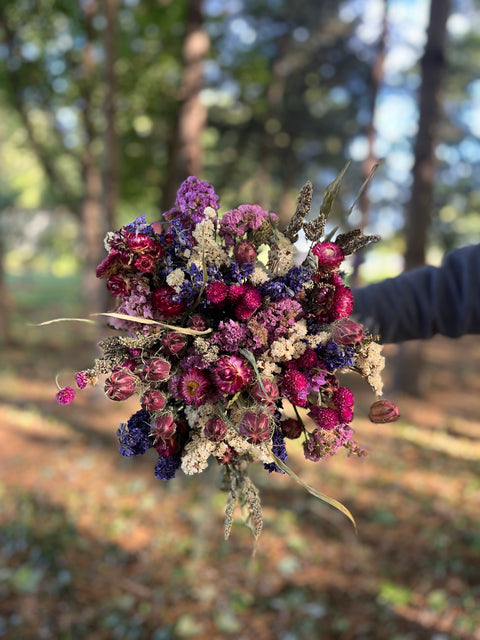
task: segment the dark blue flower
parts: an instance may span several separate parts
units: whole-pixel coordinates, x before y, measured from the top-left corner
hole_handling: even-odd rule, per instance
[[[260,291],[263,297],[268,297],[272,300],[278,300],[287,297],[289,294],[288,289],[285,283],[281,279],[269,280],[260,286]]]
[[[164,481],[167,481],[174,478],[177,470],[181,464],[181,455],[178,453],[172,456],[164,458],[160,457],[155,467],[154,473],[157,478]]]
[[[130,457],[144,454],[147,450],[153,446],[153,440],[149,436],[151,430],[150,423],[150,415],[146,410],[141,410],[131,416],[127,423],[122,423],[117,431],[117,436],[121,455]]]
[[[272,451],[278,459],[279,458],[283,463],[288,459],[288,455],[286,450],[284,436],[282,430],[278,427],[276,427],[273,433],[272,440]],[[270,472],[285,473],[282,469],[280,469],[276,463],[272,462],[273,463],[264,463],[264,468]]]
[[[126,225],[125,229],[132,232],[140,232],[146,234],[151,233],[155,233],[153,227],[146,222],[146,215],[141,216],[136,218],[133,222]]]
[[[335,370],[353,366],[355,359],[355,349],[350,346],[344,346],[337,344],[334,340],[330,339],[325,345],[321,345],[317,348],[317,352],[329,372],[333,372]]]

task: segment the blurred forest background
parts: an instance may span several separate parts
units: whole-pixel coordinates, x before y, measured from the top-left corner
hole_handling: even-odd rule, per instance
[[[55,371],[82,369],[95,354],[96,329],[74,326],[32,328],[29,323],[104,310],[109,303],[94,269],[104,256],[103,234],[145,213],[150,223],[172,206],[179,183],[191,173],[214,184],[224,211],[243,202],[256,202],[288,219],[304,181],[312,180],[317,210],[325,187],[351,159],[330,225],[345,229],[358,226],[383,238],[349,266],[351,282],[360,285],[427,262],[437,265],[446,251],[480,239],[480,3],[476,0],[154,0],[3,0],[0,4],[0,330],[3,353],[0,390],[1,498],[0,636],[21,640],[39,638],[147,639],[196,638],[451,640],[479,638],[480,621],[479,532],[480,388],[478,378],[479,341],[472,337],[387,348],[387,355],[411,364],[404,374],[387,370],[387,384],[401,394],[402,421],[394,428],[378,427],[358,418],[358,439],[371,450],[371,459],[328,461],[322,471],[303,469],[300,453],[292,458],[313,485],[346,503],[358,519],[360,536],[354,540],[343,521],[282,479],[257,479],[266,505],[266,539],[252,560],[248,533],[238,527],[229,546],[221,542],[223,497],[211,476],[201,480],[179,479],[165,487],[154,480],[148,461],[130,465],[116,455],[115,428],[128,413],[95,395],[68,412],[53,405]],[[368,190],[347,219],[347,212],[374,164],[381,163]],[[359,408],[371,401],[368,390],[359,388]]]

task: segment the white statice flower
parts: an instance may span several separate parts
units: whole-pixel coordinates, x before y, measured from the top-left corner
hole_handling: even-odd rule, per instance
[[[298,358],[305,352],[307,346],[304,340],[307,333],[306,322],[303,319],[298,321],[290,328],[287,336],[274,341],[270,347],[268,355],[273,360],[283,362]]]
[[[360,350],[355,362],[355,364],[366,379],[376,394],[377,395],[382,395],[383,391],[383,381],[381,375],[385,365],[385,358],[381,353],[382,349],[382,345],[372,341],[365,347]]]
[[[308,347],[314,349],[320,345],[325,345],[332,336],[332,331],[322,331],[315,335],[307,335],[305,338]]]
[[[184,473],[188,475],[194,475],[201,472],[207,468],[208,464],[208,459],[215,449],[215,444],[199,434],[194,433],[190,441],[185,446],[182,458],[181,468]]]
[[[206,403],[198,407],[194,407],[193,405],[187,405],[185,408],[185,414],[188,422],[192,429],[202,430],[206,423],[210,418],[217,417],[218,413],[217,408],[214,404]]]
[[[111,231],[109,231],[106,235],[104,239],[104,246],[107,252],[111,251],[113,247],[113,243],[116,237],[115,233]]]
[[[249,280],[252,285],[256,286],[260,286],[269,280],[269,276],[265,269],[265,268],[259,266],[255,266],[254,270],[250,276],[249,275]]]
[[[224,441],[240,455],[246,454],[251,452],[252,445],[245,439],[236,432],[232,427],[228,426]]]
[[[251,453],[262,462],[266,464],[272,463],[274,461],[265,443],[261,443],[257,445],[251,445]]]
[[[295,248],[291,241],[279,232],[279,236],[275,241],[270,250],[268,263],[275,275],[282,276],[286,274],[291,268],[295,266],[294,258],[295,252]]]
[[[274,361],[259,359],[257,362],[257,367],[262,374],[262,377],[274,379],[276,375],[280,374],[282,370],[280,366],[277,365]]]
[[[167,284],[173,288],[178,294],[180,291],[185,278],[184,270],[178,268],[169,273],[166,279]]]
[[[193,238],[198,242],[194,247],[189,262],[189,267],[193,262],[200,269],[202,269],[203,261],[203,256],[207,265],[219,268],[223,265],[229,265],[231,260],[227,253],[217,242],[215,236],[215,224],[208,218],[198,223],[192,233]]]

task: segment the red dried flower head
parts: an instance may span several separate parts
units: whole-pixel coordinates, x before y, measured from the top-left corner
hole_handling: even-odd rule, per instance
[[[174,436],[165,440],[160,439],[155,445],[155,448],[158,453],[160,457],[166,458],[172,456],[179,451],[180,447],[180,443],[177,438]]]
[[[153,239],[149,236],[145,234],[135,232],[131,232],[125,231],[125,244],[126,248],[133,252],[138,253],[144,253],[148,251],[153,247],[154,243]]]
[[[385,400],[379,400],[371,405],[369,415],[370,420],[375,423],[388,423],[393,422],[399,419],[400,415],[398,407],[392,402]]]
[[[238,454],[232,447],[228,446],[227,447],[227,448],[222,457],[216,457],[218,463],[221,464],[226,465],[231,463],[238,455]]]
[[[247,364],[243,358],[235,355],[222,356],[218,361],[215,369],[213,373],[217,388],[223,393],[230,394],[234,394],[251,383],[253,376],[252,370]]]
[[[160,411],[165,407],[166,403],[166,399],[165,395],[161,392],[155,389],[148,389],[144,394],[141,399],[141,405],[144,410],[151,412]]]
[[[354,394],[349,388],[345,387],[340,387],[333,392],[331,399],[333,403],[337,409],[341,409],[346,407],[351,408],[354,406]]]
[[[247,289],[246,285],[240,284],[234,284],[229,287],[228,295],[230,302],[234,303],[234,304],[238,302],[244,295]]]
[[[113,275],[107,282],[107,288],[114,297],[125,297],[129,290],[129,282],[123,276],[119,275]]]
[[[205,331],[209,326],[208,321],[202,316],[197,314],[189,318],[187,323],[187,327],[196,331]]]
[[[113,372],[105,382],[104,391],[109,398],[116,401],[122,401],[127,399],[135,393],[136,389],[136,381],[129,370],[125,369],[120,369]]]
[[[335,321],[333,328],[333,338],[338,344],[347,345],[357,344],[357,343],[361,342],[365,334],[364,333],[361,325],[345,317]]]
[[[284,421],[280,423],[283,434],[286,438],[292,439],[296,439],[302,434],[303,430],[302,424],[297,420],[293,418],[289,418]]]
[[[240,422],[239,429],[239,434],[252,444],[258,444],[270,438],[270,423],[268,415],[261,413],[255,413],[248,410],[243,416]]]
[[[204,429],[204,434],[206,438],[214,442],[219,442],[225,437],[227,429],[227,425],[222,419],[218,418],[210,418],[206,423]]]
[[[305,375],[299,371],[293,369],[285,372],[282,382],[282,391],[287,398],[295,405],[300,406],[305,406],[307,397],[310,390],[310,385]]]
[[[134,262],[134,267],[139,271],[143,273],[150,273],[154,270],[155,266],[155,259],[150,255],[143,254],[137,257]]]
[[[325,242],[320,242],[314,245],[312,252],[318,259],[319,268],[331,269],[335,268],[344,260],[344,254],[342,249],[336,244],[332,242],[327,241]]]
[[[332,306],[330,312],[330,321],[332,321],[347,317],[353,312],[353,293],[349,287],[342,285],[336,287],[333,297]]]
[[[160,440],[167,440],[171,438],[174,434],[176,430],[176,424],[174,419],[171,414],[164,414],[154,419],[151,432],[155,439],[155,443]]]
[[[237,263],[241,265],[247,262],[253,264],[256,262],[257,256],[257,251],[254,245],[246,241],[242,241],[234,246],[234,256]]]
[[[173,297],[177,295],[175,289],[174,289],[168,285],[163,285],[154,291],[152,301],[153,308],[158,311],[162,315],[168,317],[175,317],[181,314],[186,309],[186,303],[182,300],[177,302],[173,300]]]
[[[330,430],[335,428],[341,423],[339,415],[337,411],[331,408],[324,407],[312,406],[309,411],[309,415],[315,422],[319,427],[326,430]]]
[[[252,394],[254,398],[257,402],[267,403],[271,403],[275,401],[279,396],[279,391],[277,385],[271,380],[262,377],[263,390],[259,382],[256,382],[252,389]]]
[[[154,381],[161,381],[165,380],[169,377],[170,371],[170,364],[167,360],[160,358],[151,358],[145,363],[144,371],[146,379]]]
[[[110,277],[126,267],[129,263],[130,259],[128,253],[114,249],[113,248],[96,269],[96,276],[99,278],[110,278]]]
[[[205,293],[206,297],[208,301],[215,305],[222,305],[225,301],[227,297],[228,293],[228,287],[224,281],[218,280],[213,281],[206,286]]]
[[[75,392],[72,388],[68,386],[58,391],[56,395],[56,399],[58,403],[63,405],[70,404],[74,400],[75,396]]]
[[[162,344],[164,352],[169,355],[178,355],[184,348],[186,344],[186,338],[184,335],[177,332],[172,331],[162,336]]]

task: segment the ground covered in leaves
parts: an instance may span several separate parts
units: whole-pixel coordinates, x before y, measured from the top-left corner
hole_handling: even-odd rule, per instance
[[[472,337],[450,340],[438,338],[425,344],[425,396],[421,399],[396,397],[403,418],[393,425],[372,425],[366,417],[373,395],[362,381],[346,380],[357,392],[356,438],[370,453],[365,459],[349,458],[341,453],[334,459],[317,465],[304,461],[298,447],[291,452],[290,464],[305,481],[345,504],[356,517],[358,537],[346,517],[307,494],[293,479],[253,468],[253,478],[261,492],[266,526],[253,556],[253,540],[239,517],[228,543],[223,540],[224,495],[219,489],[217,463],[196,479],[182,476],[166,484],[153,478],[154,456],[126,459],[119,456],[114,431],[138,407],[136,402],[112,403],[98,390],[85,390],[74,404],[63,408],[55,404],[55,374],[87,367],[95,354],[96,328],[84,325],[30,327],[26,319],[38,321],[64,314],[66,309],[34,305],[33,295],[19,298],[13,347],[3,348],[0,392],[0,636],[15,640],[55,639],[130,640],[210,639],[307,640],[469,640],[480,639],[480,376],[480,338]],[[387,351],[393,364],[394,348]]]

